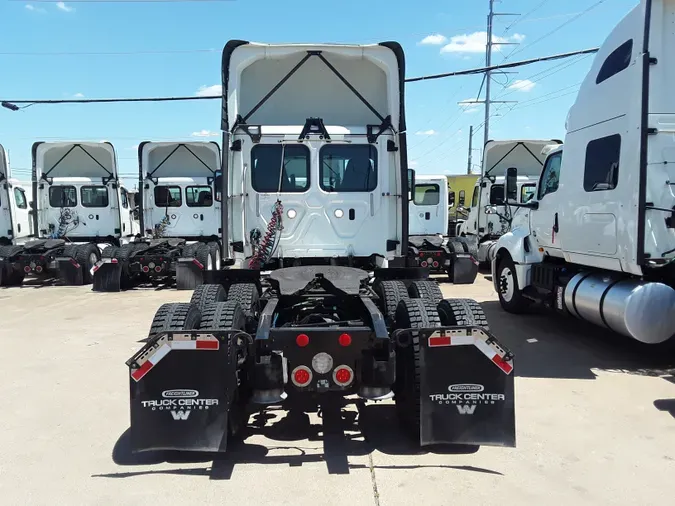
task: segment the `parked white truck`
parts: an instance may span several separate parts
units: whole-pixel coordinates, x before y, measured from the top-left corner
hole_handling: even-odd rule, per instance
[[[478,262],[475,256],[475,250],[471,249],[467,240],[459,237],[448,238],[449,195],[446,176],[441,175],[416,175],[412,198],[409,205],[409,239],[411,254],[418,262],[421,267],[426,268],[433,272],[446,272],[450,281],[456,284],[469,284],[474,282],[478,272]]]
[[[533,194],[548,150],[561,143],[557,140],[511,140],[499,141],[489,140],[484,148],[483,167],[482,175],[476,182],[474,187],[467,218],[459,227],[459,235],[468,239],[475,249],[478,262],[483,265],[491,263],[497,239],[510,229],[513,210],[504,201],[504,170],[508,167],[518,167],[518,200],[525,203]]]
[[[16,244],[31,234],[30,203],[32,199],[30,189],[25,187],[19,180],[12,177],[9,159],[4,147],[0,144],[0,247]]]
[[[175,279],[177,289],[193,289],[203,282],[203,272],[221,268],[221,196],[213,190],[220,168],[220,148],[217,142],[146,142],[139,144],[139,194],[138,213],[143,237],[122,247],[112,246],[103,251],[103,257],[93,268],[94,284],[93,289],[97,291],[116,291],[145,281]]]
[[[496,256],[492,264],[494,282],[502,307],[509,312],[520,313],[535,301],[645,343],[662,343],[675,335],[675,135],[675,97],[672,92],[675,79],[673,59],[669,55],[675,41],[672,23],[675,18],[675,2],[642,0],[613,30],[600,49],[567,118],[565,144],[549,154],[534,198],[517,212],[510,232],[499,238]],[[510,202],[517,197],[516,183],[519,172],[509,167],[507,171],[507,192]]]
[[[126,189],[119,184],[115,151],[109,142],[36,142],[32,149],[33,170],[32,175],[32,194],[35,198],[31,204],[32,240],[0,249],[0,256],[4,261],[4,283],[10,285],[20,285],[26,275],[57,277],[67,284],[91,284],[90,270],[101,255],[101,249],[108,244],[120,244],[131,239],[139,230],[129,209]]]

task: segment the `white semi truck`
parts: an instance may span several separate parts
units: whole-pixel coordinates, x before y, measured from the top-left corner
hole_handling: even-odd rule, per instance
[[[101,256],[101,251],[107,244],[119,244],[129,241],[139,231],[128,204],[127,191],[119,182],[114,146],[107,142],[36,142],[32,148],[33,169],[32,174],[31,232],[31,240],[1,249],[0,256],[4,260],[5,284],[20,285],[26,275],[57,277],[67,284],[91,284],[90,270]]]
[[[490,263],[494,254],[494,247],[498,238],[509,230],[513,211],[504,201],[504,170],[508,167],[518,167],[518,181],[519,201],[524,202],[532,196],[548,150],[561,143],[557,140],[511,140],[499,141],[489,140],[485,146],[484,151],[482,176],[476,181],[471,198],[467,219],[459,226],[459,235],[468,239],[476,252],[477,261],[483,265]]]
[[[478,261],[475,257],[476,253],[471,249],[467,240],[459,237],[448,237],[449,196],[446,177],[441,175],[416,175],[412,199],[409,205],[409,238],[411,254],[418,262],[421,267],[430,269],[431,272],[446,272],[450,281],[456,284],[469,284],[474,282],[478,272]]]
[[[675,1],[643,0],[614,28],[601,47],[567,117],[565,144],[549,154],[534,197],[530,202],[512,204],[523,208],[516,213],[511,231],[500,238],[492,266],[494,282],[502,307],[509,312],[520,313],[535,301],[645,343],[662,343],[675,335],[675,135],[675,97],[671,91],[675,82],[675,64],[671,53],[675,38],[672,24],[675,17]],[[510,202],[516,199],[517,170],[509,168],[507,172],[507,194]]]
[[[221,195],[214,190],[220,167],[220,148],[217,142],[145,142],[139,144],[139,192],[138,213],[143,236],[130,244],[110,247],[103,251],[103,257],[93,268],[94,284],[93,289],[97,291],[116,291],[147,281],[175,279],[177,289],[193,289],[203,282],[203,272],[221,268]]]
[[[0,247],[14,245],[31,235],[30,203],[32,200],[30,188],[25,187],[19,180],[12,177],[9,159],[4,147],[0,144]]]
[[[365,401],[394,398],[398,417],[405,431],[417,445],[444,443],[515,446],[514,356],[489,334],[485,317],[478,303],[465,299],[443,299],[436,281],[428,279],[428,270],[408,265],[408,194],[414,186],[414,173],[408,171],[404,101],[405,63],[401,46],[395,42],[367,45],[303,44],[270,45],[234,40],[223,51],[223,174],[222,179],[224,256],[234,259],[234,268],[207,272],[210,281],[195,289],[190,303],[164,304],[157,310],[145,345],[127,362],[130,388],[132,450],[227,451],[229,438],[236,437],[247,423],[251,405],[282,405],[293,411],[314,411],[330,398],[357,395]]]

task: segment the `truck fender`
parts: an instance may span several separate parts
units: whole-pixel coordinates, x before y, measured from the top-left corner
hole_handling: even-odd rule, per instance
[[[492,277],[495,290],[498,290],[497,283],[498,279],[497,272],[497,268],[501,259],[508,255],[511,258],[515,267],[517,287],[521,290],[530,284],[530,273],[532,264],[541,263],[543,260],[543,253],[533,246],[537,243],[531,239],[530,235],[526,229],[519,227],[508,232],[500,237],[497,242],[495,256],[491,264]]]

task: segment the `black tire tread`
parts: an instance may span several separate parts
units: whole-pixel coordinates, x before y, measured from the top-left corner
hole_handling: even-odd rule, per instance
[[[231,329],[244,330],[246,323],[246,315],[241,304],[237,301],[227,300],[229,301],[219,302],[204,306],[202,313],[202,319],[200,325],[200,329],[205,330],[222,330]]]
[[[253,283],[236,283],[230,286],[227,296],[227,301],[235,301],[239,302],[246,313],[254,313],[256,312],[259,299],[259,294],[257,285]]]
[[[393,317],[395,314],[400,300],[409,298],[409,294],[404,282],[399,280],[384,280],[377,283],[374,288],[376,292],[380,297],[381,301],[381,307],[384,316],[389,316]]]
[[[442,300],[443,300],[443,295],[440,287],[436,281],[432,280],[416,280],[411,283],[409,290],[408,289],[410,297],[414,298],[427,300],[436,304]]]
[[[148,337],[153,337],[158,334],[165,331],[186,330],[193,330],[199,328],[201,320],[201,313],[198,307],[189,303],[164,303],[156,312],[151,325]]]
[[[479,326],[484,328],[489,331],[489,326],[487,318],[481,305],[476,301],[472,299],[443,299],[438,304],[438,312],[441,318],[441,321],[444,326],[452,326],[456,325],[463,326]]]
[[[190,303],[195,305],[202,310],[205,306],[215,304],[227,300],[227,294],[223,286],[218,284],[202,284],[195,288],[191,297]]]
[[[418,334],[412,333],[409,347],[398,349],[397,354],[397,383],[395,395],[395,402],[397,414],[401,424],[411,439],[419,443],[421,427],[421,348]],[[439,315],[434,304],[424,299],[402,299],[399,304],[396,311],[396,322],[397,328],[428,328],[437,327],[441,324]]]

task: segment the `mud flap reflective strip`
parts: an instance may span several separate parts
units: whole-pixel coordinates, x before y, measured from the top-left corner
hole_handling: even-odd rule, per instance
[[[506,374],[510,374],[513,370],[512,359],[507,352],[482,333],[476,333],[475,335],[462,333],[455,335],[447,335],[449,332],[443,330],[435,332],[429,336],[428,345],[430,348],[450,346],[460,346],[473,345],[477,348]]]
[[[102,259],[97,262],[90,270],[91,275],[95,275],[93,274],[98,271],[103,265],[108,264],[118,264],[118,260],[114,258],[105,258],[107,259]]]
[[[138,382],[161,360],[172,350],[219,350],[220,346],[219,342],[214,336],[208,335],[202,335],[193,340],[190,336],[189,340],[175,339],[180,336],[174,336],[174,340],[166,340],[163,344],[159,345],[161,341],[157,341],[158,346],[153,354],[142,356],[135,362],[139,367],[131,372],[131,377]]]

